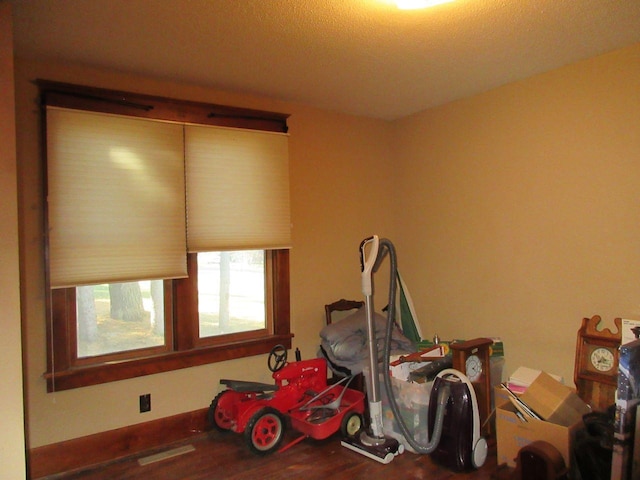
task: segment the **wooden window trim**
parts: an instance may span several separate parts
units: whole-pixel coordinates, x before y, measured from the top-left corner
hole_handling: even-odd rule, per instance
[[[288,114],[214,104],[181,100],[163,97],[56,82],[40,79],[35,81],[41,91],[41,104],[53,106],[159,120],[249,129],[284,133],[288,131],[287,120]]]
[[[75,289],[48,289],[47,312],[47,371],[44,375],[49,392],[94,385],[266,353],[279,344],[291,349],[289,262],[289,250],[271,250],[272,262],[271,282],[273,305],[273,329],[251,339],[230,336],[214,343],[197,341],[197,324],[186,322],[177,323],[176,297],[198,295],[188,282],[173,280],[165,282],[165,297],[171,295],[173,334],[165,347],[156,347],[136,352],[137,358],[128,358],[128,354],[103,356],[93,363],[75,360]],[[195,102],[42,80],[37,80],[42,107],[47,105],[154,119],[287,133],[287,114]],[[181,306],[181,316],[188,315],[197,320],[197,301],[194,308]]]
[[[74,288],[51,290],[51,309],[53,316],[53,325],[56,335],[52,336],[51,328],[48,329],[48,338],[54,354],[48,356],[47,391],[52,392],[116,381],[250,356],[268,353],[274,346],[281,344],[290,349],[292,336],[290,329],[289,250],[273,250],[273,277],[274,289],[273,302],[274,316],[273,333],[256,338],[239,340],[231,338],[229,342],[212,345],[194,346],[192,341],[187,340],[184,330],[176,326],[175,351],[148,355],[144,357],[112,361],[105,355],[105,362],[92,365],[80,366],[73,366],[73,342],[69,341],[75,332],[75,328],[71,323],[76,317],[68,312],[75,309],[75,299]],[[193,290],[189,288],[190,282],[175,281],[166,281],[172,284],[174,295],[192,295]]]
[[[200,322],[198,309],[197,258],[197,253],[190,253],[187,257],[187,265],[188,277],[174,281],[176,292],[174,296],[176,304],[175,311],[178,336],[176,344],[178,350],[207,347],[212,347],[268,336],[275,333],[274,322],[275,313],[274,308],[268,308],[266,315],[266,325],[264,329],[228,334],[200,337]],[[275,281],[273,274],[274,254],[277,250],[265,252],[265,281],[266,293],[265,304],[269,307],[273,307],[273,285]]]
[[[70,368],[82,368],[102,363],[111,363],[143,357],[152,356],[157,356],[169,353],[173,350],[173,332],[174,332],[172,319],[173,311],[173,296],[171,292],[172,281],[164,280],[164,300],[165,322],[164,329],[165,343],[162,345],[132,350],[126,350],[119,352],[88,357],[70,357]],[[69,307],[67,321],[69,336],[70,352],[77,352],[78,347],[77,342],[78,334],[77,329],[76,292],[75,288],[64,289],[68,299]]]

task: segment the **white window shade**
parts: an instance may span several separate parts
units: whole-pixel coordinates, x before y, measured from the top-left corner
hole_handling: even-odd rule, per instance
[[[218,250],[277,249],[290,247],[290,226],[288,148],[288,138],[285,134],[207,126],[186,125],[185,130],[186,182],[187,188],[187,243],[190,252],[197,252]]]
[[[47,122],[48,216],[50,281],[52,288],[156,278],[186,277],[186,264],[183,129],[182,125],[136,118],[48,107]]]

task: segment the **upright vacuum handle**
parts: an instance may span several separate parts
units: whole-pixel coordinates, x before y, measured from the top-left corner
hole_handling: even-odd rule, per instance
[[[362,292],[365,297],[371,297],[373,294],[373,284],[372,280],[373,270],[375,264],[378,256],[379,246],[379,239],[377,235],[374,235],[363,240],[360,245],[360,259],[362,275]],[[370,245],[368,252],[367,256],[367,246]]]

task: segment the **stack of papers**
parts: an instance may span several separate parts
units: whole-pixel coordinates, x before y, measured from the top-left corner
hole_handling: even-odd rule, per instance
[[[511,391],[517,394],[523,393],[539,375],[542,371],[521,366],[510,376],[507,385]],[[548,374],[560,383],[564,383],[562,377],[558,375]]]
[[[515,413],[518,418],[523,422],[527,422],[531,419],[541,420],[541,417],[534,411],[523,401],[519,397],[518,395],[509,388],[507,384],[503,383],[500,385],[508,392],[510,401],[516,408]]]

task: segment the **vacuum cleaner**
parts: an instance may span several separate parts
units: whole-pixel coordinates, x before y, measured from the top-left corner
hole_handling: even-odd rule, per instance
[[[434,460],[449,468],[459,471],[483,466],[487,452],[487,441],[479,435],[481,428],[477,401],[473,388],[469,380],[463,373],[453,369],[445,369],[436,376],[429,400],[428,426],[424,426],[432,436],[424,446],[414,439],[402,416],[393,391],[389,370],[389,361],[393,328],[395,320],[395,310],[397,283],[397,260],[394,245],[388,240],[375,235],[363,240],[360,245],[360,256],[362,276],[362,290],[365,297],[367,324],[369,363],[368,393],[369,399],[370,426],[357,437],[344,439],[341,445],[382,463],[389,463],[397,455],[403,453],[405,447],[395,439],[387,437],[383,434],[378,365],[378,355],[374,321],[373,288],[373,276],[388,253],[390,258],[390,285],[383,353],[383,376],[385,389],[390,406],[402,434],[408,443],[417,453],[433,455]]]
[[[381,262],[383,257],[379,255],[379,240],[377,236],[373,236],[362,241],[360,245],[360,259],[362,275],[362,291],[365,298],[369,367],[369,376],[367,380],[367,390],[370,420],[369,428],[363,430],[358,437],[347,437],[340,442],[343,446],[384,464],[390,463],[396,455],[404,453],[404,447],[397,439],[386,437],[383,432],[382,407],[380,396],[378,365],[378,353],[374,319],[373,290],[373,274]],[[367,258],[366,247],[369,246],[369,255]]]
[[[450,390],[445,409],[444,423],[440,439],[436,447],[431,453],[432,458],[438,463],[456,471],[463,471],[481,467],[486,460],[488,449],[486,439],[481,436],[481,426],[477,401],[474,389],[468,377],[458,370],[452,369],[445,369],[438,373],[434,382],[430,398],[430,403],[437,400],[441,389]],[[433,428],[437,420],[435,412],[430,408],[428,414],[429,431]]]

